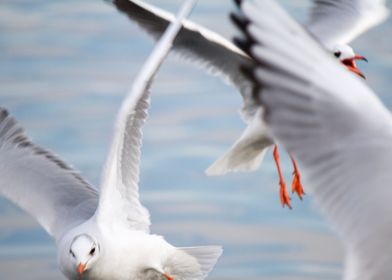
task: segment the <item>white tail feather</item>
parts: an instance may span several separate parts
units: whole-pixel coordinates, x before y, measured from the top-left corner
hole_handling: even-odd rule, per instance
[[[190,255],[195,258],[200,265],[203,276],[203,278],[206,278],[215,265],[218,259],[222,254],[223,250],[221,246],[203,246],[199,247],[180,247],[179,249]]]
[[[266,135],[266,128],[261,116],[262,112],[260,108],[258,113],[257,112],[239,139],[234,143],[232,147],[217,160],[205,171],[208,176],[214,176],[223,175],[229,172],[248,171],[255,171],[260,165],[268,147],[269,147],[274,143]]]

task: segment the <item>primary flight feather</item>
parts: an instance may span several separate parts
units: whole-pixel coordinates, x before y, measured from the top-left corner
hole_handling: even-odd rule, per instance
[[[296,157],[301,168],[304,181],[328,220],[340,236],[346,251],[343,279],[348,280],[368,280],[389,279],[392,272],[392,246],[389,241],[392,233],[392,189],[388,186],[392,180],[392,116],[370,88],[364,83],[363,79],[349,73],[297,23],[272,0],[257,1],[238,1],[242,16],[248,23],[243,31],[247,53],[253,58],[255,64],[244,66],[246,70],[250,74],[257,88],[261,83],[263,87],[254,97],[265,110],[262,116],[266,124],[269,135]]]
[[[131,91],[124,101],[118,115],[114,130],[112,145],[105,165],[100,193],[86,182],[77,172],[51,153],[39,147],[29,140],[21,126],[8,113],[6,109],[0,109],[0,193],[31,214],[55,240],[58,248],[58,259],[61,270],[68,279],[92,279],[96,280],[107,279],[130,280],[136,279],[149,280],[158,279],[199,280],[204,279],[215,264],[222,252],[221,246],[177,248],[168,243],[162,236],[149,233],[150,220],[148,210],[141,205],[138,193],[140,152],[142,137],[141,129],[146,119],[149,106],[149,88],[153,78],[163,60],[166,56],[181,25],[181,21],[191,10],[196,1],[187,0],[176,18],[162,37],[134,83]]]
[[[274,144],[265,132],[265,124],[257,117],[259,105],[254,102],[252,82],[247,75],[240,71],[241,65],[251,62],[252,58],[228,40],[220,35],[193,22],[186,20],[173,45],[173,50],[185,58],[203,66],[208,71],[218,74],[236,88],[243,98],[243,106],[240,114],[248,126],[233,146],[211,165],[206,171],[208,175],[222,175],[230,172],[255,170],[260,166],[266,150]],[[355,54],[351,47],[346,44],[360,34],[384,20],[388,13],[383,0],[315,0],[309,14],[309,19],[305,25],[308,30],[352,71],[363,76],[355,64],[355,60],[364,58]],[[138,0],[115,0],[114,3],[119,10],[123,12],[156,39],[173,19],[173,15],[148,3]],[[299,172],[293,159],[294,169],[293,189],[302,198],[303,192]],[[285,190],[285,184],[280,171],[281,199],[283,205],[290,205],[290,200]],[[276,146],[274,152],[278,170],[280,170],[279,157]]]

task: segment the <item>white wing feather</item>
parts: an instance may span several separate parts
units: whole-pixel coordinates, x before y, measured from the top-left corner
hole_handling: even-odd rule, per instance
[[[51,236],[57,239],[69,229],[87,220],[93,215],[98,203],[98,192],[81,178],[79,174],[53,154],[34,144],[27,138],[21,126],[8,113],[5,109],[1,108],[0,113],[0,193],[22,208],[35,218]]]
[[[235,45],[220,35],[190,21],[184,20],[182,28],[174,42],[172,49],[193,62],[198,62],[208,70],[212,70],[212,73],[218,73],[227,81],[236,87],[243,97],[243,103],[241,114],[244,121],[249,125],[254,121],[255,115],[258,107],[251,97],[252,95],[252,82],[240,70],[241,65],[248,63],[252,60]],[[228,172],[243,171],[251,171],[259,167],[265,152],[271,141],[265,135],[261,135],[261,139],[254,138],[258,132],[255,133],[248,127],[243,134],[229,150],[216,161],[211,166],[206,172],[209,175],[222,175]],[[164,31],[166,27],[174,18],[170,13],[138,0],[114,0],[113,2],[119,10],[127,14],[130,19],[136,22],[156,39]],[[248,145],[255,142],[260,143],[259,149],[254,149],[255,145]]]
[[[247,78],[240,70],[240,66],[250,61],[249,57],[231,42],[220,35],[214,32],[188,20],[183,20],[183,26],[173,44],[173,50],[193,62],[200,62],[202,66],[215,73],[221,74],[223,78],[237,88],[244,98],[244,105],[242,110],[242,114],[245,120],[251,119],[255,112],[255,108],[254,104],[250,103],[252,99],[248,97],[251,84]],[[136,22],[144,29],[156,39],[158,39],[170,22],[174,19],[174,15],[169,13],[154,6],[138,0],[114,0],[113,2],[119,10],[127,15],[131,20]]]
[[[181,27],[181,21],[189,14],[197,0],[186,0],[174,22],[169,26],[145,64],[135,81],[130,92],[124,101],[117,117],[112,144],[105,166],[101,188],[101,193],[98,211],[97,210],[98,221],[107,224],[115,224],[120,225],[124,224],[137,230],[149,231],[150,222],[148,210],[141,205],[139,198],[139,192],[138,188],[140,167],[140,160],[142,136],[142,127],[147,117],[149,105],[149,88],[155,75],[164,59],[167,55],[172,45],[173,41]]]
[[[215,265],[217,261],[222,254],[223,250],[221,246],[202,246],[200,247],[181,247],[177,248],[185,252],[193,257],[198,261],[203,277],[203,279],[207,278],[208,275],[211,271]]]
[[[311,33],[323,43],[328,49],[332,49],[337,45],[342,45],[347,44],[362,33],[385,20],[388,16],[389,12],[386,6],[385,0],[315,0],[310,11],[310,16],[306,26]]]
[[[219,158],[206,170],[206,174],[210,176],[223,175],[229,172],[248,172],[256,170],[260,165],[268,148],[273,144],[272,140],[267,135],[266,125],[260,116],[262,113],[262,109],[259,109],[239,139],[234,143],[232,147]]]
[[[392,190],[389,186],[392,180],[392,121],[391,114],[361,79],[350,73],[316,43],[281,9],[273,1],[264,0],[257,3],[244,2],[241,6],[244,13],[251,21],[246,34],[252,43],[250,54],[259,63],[254,69],[255,79],[265,86],[260,96],[266,110],[265,118],[272,135],[297,159],[303,173],[303,178],[326,215],[341,237],[347,250],[345,280],[364,279],[389,279],[392,272],[391,261],[392,245],[389,241],[392,234]]]

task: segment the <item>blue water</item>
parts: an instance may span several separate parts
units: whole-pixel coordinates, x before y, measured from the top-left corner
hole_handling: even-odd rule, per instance
[[[280,208],[278,197],[278,181],[271,155],[267,156],[260,171],[248,174],[235,174],[220,178],[209,178],[204,175],[205,168],[226,149],[240,134],[244,126],[238,116],[241,100],[237,92],[218,78],[210,76],[191,64],[171,56],[163,66],[154,84],[150,117],[144,131],[141,180],[141,200],[150,209],[153,223],[152,231],[163,235],[173,244],[179,246],[222,244],[225,248],[224,255],[211,275],[210,279],[330,279],[340,279],[343,253],[338,241],[308,197],[302,202],[293,197],[294,211]],[[100,1],[1,0],[0,8],[0,105],[8,108],[24,127],[35,142],[52,150],[74,166],[93,184],[98,185],[101,170],[109,144],[115,114],[135,75],[153,47],[153,41],[110,6]],[[0,279],[64,279],[57,267],[55,246],[50,238],[33,219],[5,200],[0,199]],[[391,71],[392,61],[392,20],[353,43],[356,50],[370,59],[369,65],[361,65],[369,83],[388,106],[392,105],[391,93],[387,90],[392,87]],[[226,16],[232,5],[226,0],[201,1],[190,18],[228,37],[235,33]],[[306,13],[307,1],[281,1],[291,12],[302,21]],[[156,0],[151,2],[174,12],[180,1]],[[290,180],[291,164],[283,154],[286,179]]]

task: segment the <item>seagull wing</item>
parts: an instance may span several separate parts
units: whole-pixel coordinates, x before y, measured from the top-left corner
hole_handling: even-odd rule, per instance
[[[385,20],[389,13],[389,12],[385,5],[386,0],[315,0],[310,11],[309,19],[306,25],[309,31],[325,45],[329,49],[331,49],[337,45],[347,44],[362,33]]]
[[[249,89],[251,85],[250,81],[239,70],[239,66],[244,63],[251,61],[249,57],[231,42],[220,35],[190,21],[184,20],[183,25],[173,45],[173,50],[193,62],[198,62],[213,73],[219,73],[230,83],[238,89],[244,98],[243,116],[246,120],[253,116],[254,108],[250,103],[251,99],[246,97],[250,94]],[[136,21],[139,25],[156,39],[162,34],[170,22],[174,20],[174,15],[169,13],[154,6],[138,0],[114,0],[113,3],[119,10],[127,15],[132,21]]]
[[[98,192],[92,187],[75,171],[56,156],[31,142],[27,137],[22,127],[8,114],[7,110],[0,108],[0,193],[33,216],[51,236],[57,239],[68,229],[85,221],[93,215],[98,203]]]
[[[390,265],[392,245],[389,241],[392,234],[392,190],[389,186],[392,180],[392,119],[390,113],[361,79],[348,71],[324,50],[293,20],[272,0],[264,0],[256,2],[242,2],[241,9],[250,22],[245,31],[246,41],[249,47],[249,53],[257,62],[256,66],[251,67],[255,81],[262,84],[264,88],[260,95],[266,111],[264,116],[273,138],[285,146],[290,153],[297,159],[303,173],[305,183],[311,190],[318,203],[341,237],[347,250],[347,262],[345,279],[386,279],[390,277],[392,270]]]
[[[137,77],[130,92],[124,101],[119,112],[114,130],[114,135],[111,147],[106,163],[101,186],[101,193],[99,205],[97,213],[99,221],[107,225],[111,223],[125,225],[137,230],[149,231],[150,222],[148,210],[141,205],[139,198],[139,187],[138,189],[140,166],[140,160],[142,137],[142,129],[148,114],[150,94],[149,93],[149,88],[158,69],[170,50],[173,41],[178,32],[181,27],[181,22],[191,10],[196,1],[194,0],[186,0],[175,21],[171,24],[162,37]]]

